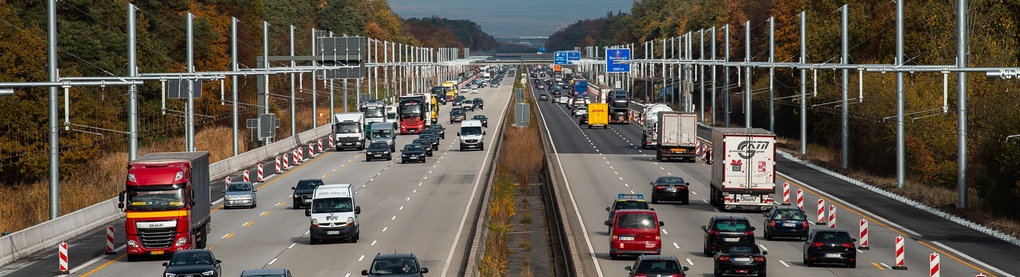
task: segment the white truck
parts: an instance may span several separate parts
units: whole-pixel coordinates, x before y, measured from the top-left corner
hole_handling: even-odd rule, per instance
[[[642,127],[642,142],[641,144],[643,149],[652,149],[656,147],[658,138],[657,131],[658,113],[666,111],[673,111],[668,105],[662,104],[650,104],[645,107],[641,114],[643,118]]]
[[[775,189],[775,133],[759,128],[714,128],[712,135],[712,152],[713,158],[712,169],[710,203],[721,210],[744,209],[768,211],[774,203],[773,196]]]
[[[364,149],[366,140],[365,131],[365,113],[355,112],[353,113],[344,113],[334,114],[333,132],[336,150],[340,151],[345,148],[355,148],[360,151]]]
[[[310,227],[309,232],[310,244],[317,244],[320,240],[333,239],[344,239],[356,243],[360,237],[359,223],[358,216],[362,211],[355,200],[355,195],[351,184],[329,184],[316,187],[313,193],[310,208],[305,210],[305,214],[310,218]]]
[[[697,119],[696,114],[689,112],[665,111],[658,113],[658,121],[657,125],[658,135],[657,141],[658,145],[656,152],[656,159],[662,161],[673,159],[685,159],[694,162],[696,158],[695,149],[697,145]]]

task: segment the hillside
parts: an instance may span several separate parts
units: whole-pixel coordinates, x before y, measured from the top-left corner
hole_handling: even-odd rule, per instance
[[[484,32],[478,24],[469,20],[456,20],[437,17],[433,17],[405,19],[404,24],[407,33],[419,41],[426,47],[453,47],[462,48],[467,47],[474,51],[482,51],[494,49],[497,47],[496,39]]]

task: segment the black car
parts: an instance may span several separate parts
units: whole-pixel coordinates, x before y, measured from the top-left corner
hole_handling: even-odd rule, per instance
[[[189,250],[184,250],[174,253],[170,260],[162,264],[165,268],[163,276],[210,276],[215,277],[220,276],[221,270],[221,261],[216,259],[211,250],[205,249],[191,249]]]
[[[766,276],[766,259],[767,251],[761,251],[757,245],[752,244],[736,244],[724,246],[720,250],[714,257],[714,276],[720,276],[732,274],[737,274],[744,276],[753,274],[755,276]]]
[[[582,114],[578,116],[578,126],[582,126],[587,124],[588,122],[588,115],[586,114]]]
[[[451,125],[453,123],[460,122],[466,119],[466,113],[465,109],[461,108],[452,108],[450,112],[450,121]]]
[[[630,277],[639,276],[663,276],[684,277],[686,276],[685,272],[689,269],[681,265],[675,256],[655,255],[640,255],[635,261],[633,265],[624,267],[625,270],[627,270]]]
[[[434,154],[431,141],[425,138],[420,137],[413,140],[413,143],[416,144],[420,145],[425,151],[425,155],[429,157],[433,156]]]
[[[770,211],[765,213],[764,230],[764,236],[766,240],[770,240],[776,237],[792,237],[801,240],[806,240],[810,232],[809,224],[807,217],[804,211],[796,207],[787,204],[773,207]]]
[[[360,273],[365,276],[375,276],[408,277],[415,276],[420,277],[429,272],[427,267],[420,267],[420,264],[414,254],[378,254],[373,260],[369,270],[364,270]]]
[[[366,161],[371,161],[374,159],[379,159],[392,160],[391,146],[385,142],[375,142],[370,144],[366,151]]]
[[[420,145],[416,143],[412,143],[404,146],[401,152],[401,163],[407,163],[412,160],[418,162],[424,163],[426,158],[425,149]]]
[[[482,126],[487,128],[487,118],[485,115],[479,114],[478,115],[474,115],[472,118],[472,120],[477,120],[481,122]]]
[[[292,207],[296,209],[307,207],[310,207],[311,203],[312,195],[316,187],[325,184],[321,179],[301,179],[294,188],[292,187],[293,192],[292,197],[293,202]]]
[[[824,228],[822,229],[815,229],[811,231],[808,239],[803,246],[803,263],[808,266],[813,266],[820,263],[829,263],[842,264],[850,268],[856,268],[856,240],[845,230]]]
[[[684,204],[689,204],[689,190],[688,188],[690,184],[681,177],[675,176],[660,176],[655,181],[650,183],[652,185],[651,202],[654,204],[660,201],[676,201],[681,202]]]
[[[427,126],[426,127],[426,131],[431,130],[436,130],[437,134],[439,135],[440,139],[445,139],[445,128],[440,124],[432,124]]]
[[[439,150],[439,138],[437,135],[433,134],[423,134],[418,137],[421,138],[426,139],[430,141],[431,143],[431,148],[434,152],[435,151]]]
[[[743,243],[755,243],[755,238],[753,232],[755,229],[746,217],[742,216],[723,215],[713,216],[710,220],[709,225],[700,227],[705,232],[704,239],[704,247],[703,252],[705,256],[711,257],[725,245]]]
[[[475,98],[472,100],[475,108],[479,109],[484,110],[484,103],[482,99],[480,98]]]

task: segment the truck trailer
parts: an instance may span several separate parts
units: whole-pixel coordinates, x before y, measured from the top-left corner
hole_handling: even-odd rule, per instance
[[[659,144],[657,143],[658,137],[657,127],[658,117],[658,113],[673,110],[668,105],[662,104],[650,104],[645,107],[641,114],[643,119],[642,124],[642,140],[641,144],[643,149],[653,149]]]
[[[688,112],[664,111],[658,113],[657,129],[658,131],[656,159],[662,161],[673,159],[685,159],[694,162],[696,157],[695,149],[697,145],[697,119],[695,114]]]
[[[620,89],[613,89],[608,93],[606,101],[604,101],[610,105],[610,115],[609,122],[616,124],[628,124],[630,120],[628,114],[629,116],[630,103],[627,91]]]
[[[125,224],[127,261],[133,261],[143,256],[157,256],[170,255],[181,250],[206,248],[210,228],[211,190],[208,152],[174,152],[170,153],[152,153],[128,163],[126,189],[120,193],[118,206],[126,213]]]
[[[714,128],[712,135],[712,148],[713,162],[711,166],[712,170],[710,203],[721,210],[744,209],[765,211],[770,209],[774,203],[773,196],[775,189],[775,134],[766,130],[758,128]]]
[[[593,127],[602,127],[605,129],[607,129],[610,122],[609,116],[609,104],[603,103],[588,103],[587,106],[587,118],[586,122],[589,129]]]

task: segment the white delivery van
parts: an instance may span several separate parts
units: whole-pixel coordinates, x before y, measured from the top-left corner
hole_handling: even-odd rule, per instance
[[[306,216],[310,217],[310,244],[317,244],[320,240],[331,239],[341,239],[356,242],[359,238],[359,222],[357,218],[361,211],[355,200],[352,185],[348,184],[329,184],[316,187],[313,193],[310,208],[305,210]]]
[[[461,129],[457,134],[460,141],[460,150],[463,151],[470,148],[476,148],[480,150],[484,150],[484,137],[485,133],[481,121],[477,120],[468,120],[461,122]]]

